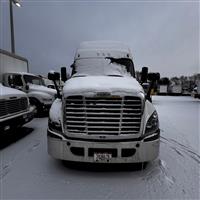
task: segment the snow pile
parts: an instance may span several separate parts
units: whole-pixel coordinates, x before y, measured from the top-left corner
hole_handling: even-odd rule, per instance
[[[63,92],[64,95],[68,96],[72,94],[89,93],[91,92],[93,94],[99,92],[108,92],[112,94],[118,93],[125,94],[129,93],[130,94],[134,94],[143,93],[143,89],[137,81],[131,77],[125,77],[127,78],[119,77],[99,76],[89,76],[85,77],[77,77],[69,79],[66,83],[64,87]]]
[[[0,82],[0,98],[10,97],[17,96],[15,97],[20,97],[24,96],[23,97],[27,95],[23,92],[12,88],[3,86]]]
[[[43,92],[47,93],[51,95],[55,95],[56,94],[56,90],[54,89],[49,88],[45,86],[33,84],[29,84],[29,87],[30,91]]]
[[[111,63],[110,59],[106,59],[105,57],[103,58],[93,58],[76,60],[75,64],[76,66],[76,74],[73,76],[90,75],[103,76],[103,75],[107,76],[108,75],[115,75],[129,77],[131,76],[129,72],[128,74],[126,67],[123,65],[112,63]]]

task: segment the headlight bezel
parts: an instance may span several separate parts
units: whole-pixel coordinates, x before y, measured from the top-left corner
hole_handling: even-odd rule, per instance
[[[52,121],[49,117],[48,124],[49,130],[54,131],[58,133],[62,133],[62,127],[61,123],[56,122]]]
[[[153,134],[159,130],[159,122],[158,115],[156,111],[156,109],[152,114],[148,120],[146,124],[145,131],[144,135],[145,137]]]

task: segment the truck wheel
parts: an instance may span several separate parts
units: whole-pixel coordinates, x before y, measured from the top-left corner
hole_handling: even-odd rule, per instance
[[[42,112],[42,106],[40,102],[36,99],[32,98],[30,98],[30,104],[34,106],[35,106],[35,113],[37,117],[40,117]]]

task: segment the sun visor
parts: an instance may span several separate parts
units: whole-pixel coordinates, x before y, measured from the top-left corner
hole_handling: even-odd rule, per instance
[[[121,58],[131,58],[132,60],[132,56],[129,51],[125,50],[121,51],[123,50],[115,50],[107,49],[109,50],[104,49],[100,50],[102,49],[92,49],[88,50],[84,49],[79,49],[81,50],[77,50],[75,57],[75,60],[85,58],[102,58],[106,57]]]

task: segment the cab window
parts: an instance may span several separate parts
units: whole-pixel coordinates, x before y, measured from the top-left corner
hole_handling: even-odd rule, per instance
[[[16,86],[23,86],[23,81],[22,83],[21,75],[9,75],[8,77],[8,81],[9,85],[13,85],[12,84]]]

